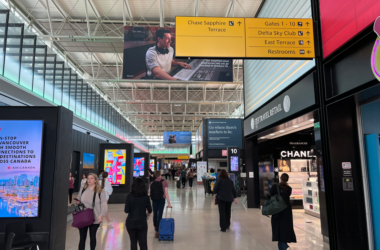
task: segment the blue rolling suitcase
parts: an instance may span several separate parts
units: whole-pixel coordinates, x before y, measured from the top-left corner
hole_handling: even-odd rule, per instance
[[[159,238],[158,236],[159,241],[165,240],[168,241],[174,241],[175,222],[173,218],[169,218],[167,216],[167,211],[166,212],[166,218],[162,218],[160,222],[159,229]],[[171,217],[171,211],[170,213],[170,217]],[[166,209],[168,210],[169,208]]]

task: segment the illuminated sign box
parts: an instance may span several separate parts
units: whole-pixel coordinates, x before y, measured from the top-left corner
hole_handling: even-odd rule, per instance
[[[313,26],[313,19],[290,19],[268,18],[225,18],[203,17],[182,17],[176,16],[176,57],[184,57],[237,58],[285,58],[310,59],[315,57]]]

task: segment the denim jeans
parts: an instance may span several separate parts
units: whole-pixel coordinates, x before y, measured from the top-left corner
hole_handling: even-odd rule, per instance
[[[158,231],[159,229],[160,221],[161,221],[163,214],[165,203],[165,198],[163,198],[159,201],[153,201],[153,219],[154,227],[156,227]]]
[[[279,250],[287,250],[288,246],[289,247],[287,243],[287,242],[278,241],[278,246]]]

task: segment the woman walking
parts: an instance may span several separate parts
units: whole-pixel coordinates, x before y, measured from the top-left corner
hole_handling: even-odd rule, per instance
[[[273,215],[271,219],[272,231],[272,241],[278,241],[278,246],[279,250],[285,250],[289,249],[288,243],[292,242],[296,243],[296,238],[293,226],[293,220],[292,209],[290,203],[290,196],[292,192],[292,188],[288,185],[289,175],[285,173],[281,175],[281,181],[279,185],[278,183],[280,193],[287,206],[287,208],[274,216]],[[277,185],[273,185],[270,191],[271,196],[278,194]]]
[[[194,176],[193,171],[194,170],[190,169],[188,174],[187,175],[189,181],[189,185],[191,191],[192,190],[193,180]]]
[[[73,178],[71,171],[69,174],[69,193],[68,191],[69,197],[69,207],[72,203],[72,197],[74,190],[74,180],[75,182],[74,176]]]
[[[83,174],[82,177],[80,190],[83,188],[87,181],[87,175],[85,174]]]
[[[131,250],[138,250],[137,244],[139,244],[140,250],[147,250],[147,233],[148,229],[147,218],[152,212],[151,202],[147,194],[147,190],[146,186],[144,182],[141,178],[136,178],[133,182],[131,189],[131,193],[127,197],[125,205],[125,213],[128,213],[128,216],[126,220],[126,226],[128,233],[130,237],[131,246]]]
[[[89,230],[90,238],[90,249],[95,250],[96,246],[96,233],[100,223],[101,223],[103,218],[107,212],[107,208],[106,195],[104,190],[100,186],[98,177],[95,173],[90,173],[87,178],[87,182],[84,186],[82,190],[78,193],[76,204],[83,203],[86,208],[92,208],[93,201],[95,196],[95,205],[93,210],[94,214],[95,221],[92,225],[79,229],[80,236],[80,240],[78,250],[85,250],[86,239],[87,237],[87,233]]]
[[[106,195],[106,201],[108,205],[109,196],[112,194],[113,190],[113,189],[110,183],[107,178],[108,178],[108,172],[103,172],[102,175],[103,179],[99,181],[100,184],[102,189],[105,191]],[[108,210],[105,216],[106,219],[108,224],[106,225],[111,225],[114,221],[109,218],[109,215]]]
[[[230,180],[227,171],[223,169],[219,173],[214,189],[213,193],[218,205],[219,210],[220,222],[221,231],[224,232],[229,229],[230,225],[231,211],[232,202],[234,201],[237,205],[236,191],[233,183],[231,179]]]

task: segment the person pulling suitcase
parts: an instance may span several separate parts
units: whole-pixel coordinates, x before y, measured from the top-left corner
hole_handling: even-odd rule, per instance
[[[155,238],[159,238],[159,234],[158,231],[162,217],[165,205],[165,201],[167,198],[168,206],[170,209],[172,207],[170,201],[168,191],[168,183],[166,180],[162,179],[160,171],[156,171],[155,174],[156,179],[155,180],[151,182],[150,187],[149,194],[148,194],[153,202],[153,222],[155,229]]]

